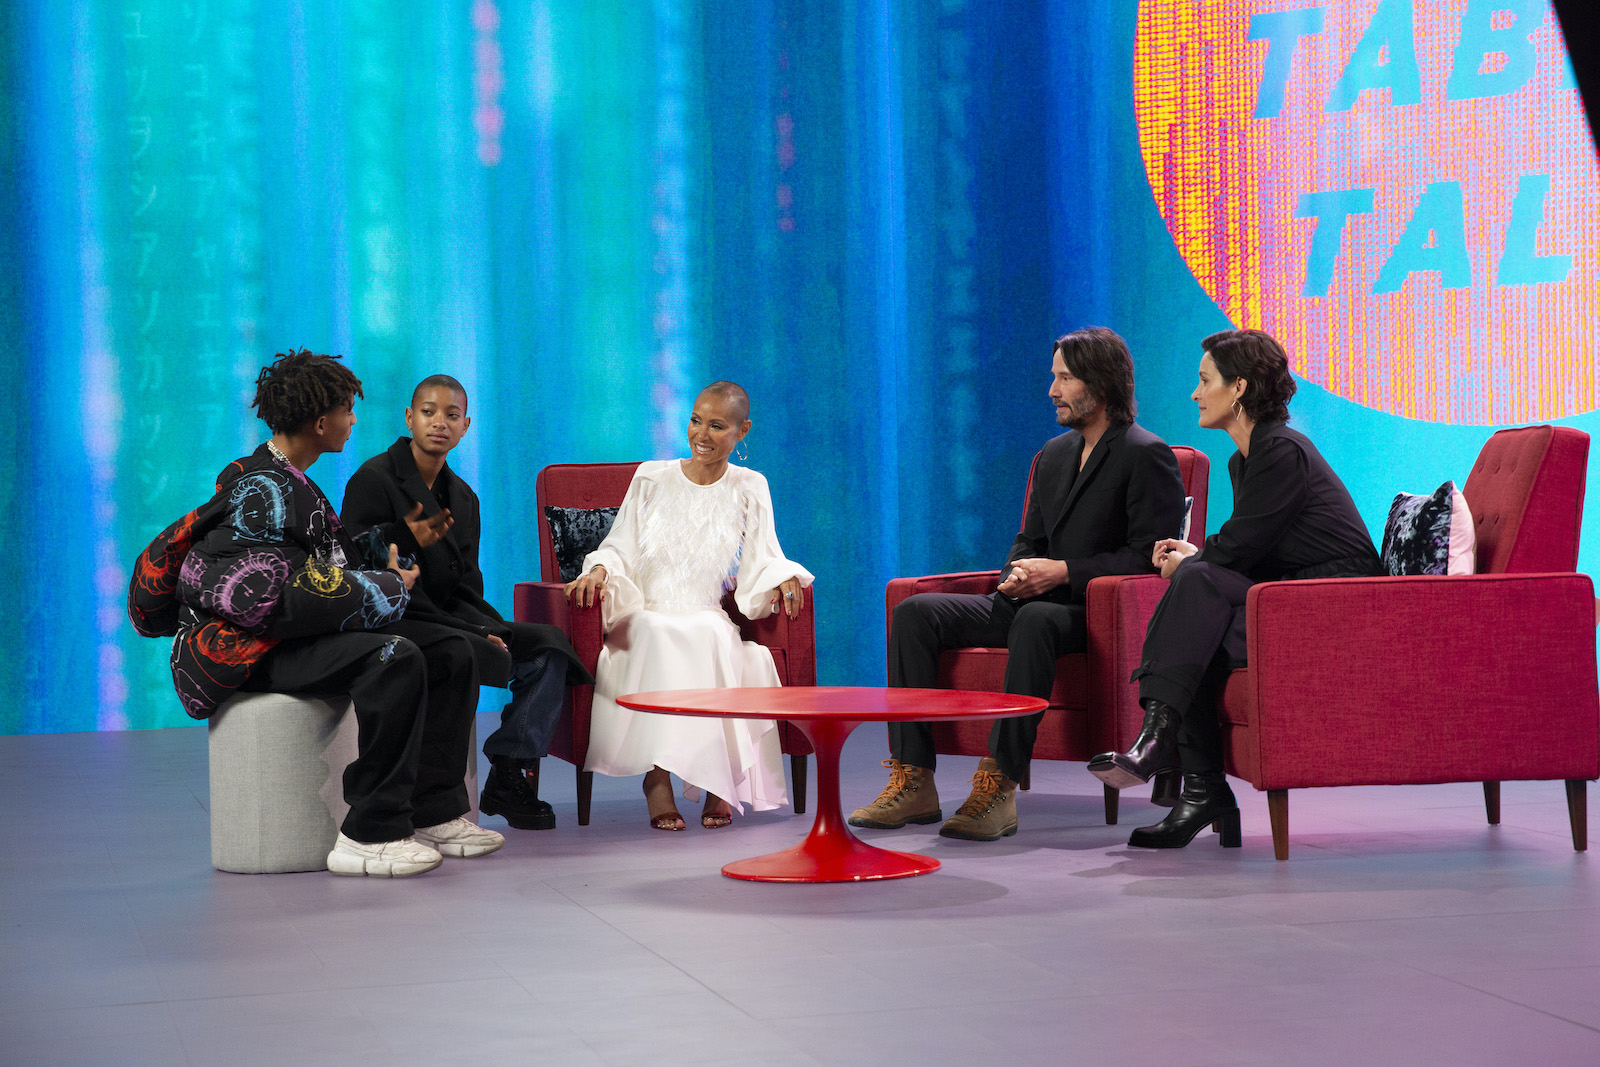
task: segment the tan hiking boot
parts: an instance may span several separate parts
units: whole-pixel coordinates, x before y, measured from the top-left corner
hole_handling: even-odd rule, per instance
[[[940,836],[970,840],[991,841],[1016,834],[1018,826],[1014,794],[1019,784],[1003,774],[993,757],[983,757],[973,777],[971,794],[958,810],[941,828]]]
[[[929,769],[903,764],[892,758],[881,762],[891,773],[889,781],[880,795],[872,804],[855,810],[847,821],[852,826],[882,829],[899,829],[908,823],[925,824],[940,821],[942,815],[932,773]]]

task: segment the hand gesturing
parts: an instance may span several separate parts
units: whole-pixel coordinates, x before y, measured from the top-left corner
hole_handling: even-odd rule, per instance
[[[444,509],[434,515],[422,518],[423,505],[418,501],[404,518],[420,548],[427,548],[440,541],[454,524],[449,509]]]

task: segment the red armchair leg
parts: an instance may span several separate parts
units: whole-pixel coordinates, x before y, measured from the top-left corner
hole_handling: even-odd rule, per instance
[[[1023,775],[1019,782],[1019,789],[1023,791],[1027,791],[1031,789],[1031,763],[1024,771]]]
[[[1269,813],[1275,858],[1281,862],[1288,859],[1288,803],[1287,790],[1267,790]]]
[[[1488,825],[1500,825],[1500,801],[1501,797],[1500,782],[1482,782]]]
[[[1119,801],[1120,791],[1108,785],[1103,785],[1104,797],[1105,817],[1107,825],[1117,825],[1119,814]]]
[[[806,796],[808,776],[808,767],[806,754],[790,753],[790,765],[793,793],[792,799],[795,814],[806,814]]]
[[[593,786],[593,772],[584,770],[581,766],[576,769],[578,816],[578,822],[580,826],[589,826]]]
[[[1566,791],[1573,842],[1575,851],[1584,852],[1587,847],[1587,822],[1586,781],[1582,779],[1566,780]]]

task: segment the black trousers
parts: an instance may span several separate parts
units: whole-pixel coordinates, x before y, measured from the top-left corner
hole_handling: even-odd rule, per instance
[[[1236,571],[1200,561],[1185,561],[1176,569],[1147,629],[1140,665],[1132,677],[1139,683],[1141,700],[1154,699],[1167,704],[1182,714],[1177,738],[1184,773],[1222,773],[1223,767],[1222,741],[1214,700],[1215,690],[1232,669],[1245,665],[1247,652],[1244,607],[1248,590],[1256,582]]]
[[[550,648],[535,624],[511,621],[512,636],[508,646],[513,662],[509,686],[512,698],[502,710],[501,725],[484,741],[483,750],[486,756],[528,760],[545,757],[562,710],[569,662],[561,651]]]
[[[431,826],[458,817],[471,808],[464,781],[469,740],[479,692],[473,649],[462,631],[436,624],[402,620],[379,631],[348,632],[282,641],[262,659],[246,685],[249,690],[351,696],[357,721],[358,756],[344,771],[343,788],[350,810],[340,830],[354,841],[373,843],[408,837],[416,826]]]
[[[996,593],[988,595],[928,593],[915,595],[898,604],[892,616],[888,678],[891,687],[937,688],[939,654],[946,649],[968,647],[1006,648],[1009,652],[1003,687],[1009,693],[1048,698],[1054,685],[1058,657],[1087,648],[1086,607],[1038,600],[1019,602]],[[1019,781],[1028,767],[1043,713],[995,720],[989,739],[990,752],[1006,776]],[[927,721],[889,724],[890,754],[902,763],[933,769],[936,764],[932,727]]]

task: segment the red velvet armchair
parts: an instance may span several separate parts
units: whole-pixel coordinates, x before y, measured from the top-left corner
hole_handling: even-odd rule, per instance
[[[517,620],[555,624],[566,633],[581,661],[593,673],[603,641],[599,607],[572,608],[563,596],[550,525],[543,509],[548,506],[589,509],[620,506],[638,463],[561,464],[545,467],[536,478],[536,493],[542,581],[517,583],[514,588],[514,616]],[[752,623],[735,607],[731,593],[722,605],[745,639],[759,643],[771,651],[779,677],[785,686],[816,685],[813,592],[797,619],[790,620],[781,612]],[[589,824],[594,774],[583,769],[587,754],[593,686],[571,687],[549,753],[573,764],[577,771],[578,823]],[[789,753],[794,810],[804,813],[807,781],[806,755],[813,751],[803,735],[786,722],[778,722],[783,752]]]
[[[1219,701],[1227,772],[1267,792],[1275,856],[1288,857],[1288,789],[1324,786],[1482,781],[1489,824],[1499,823],[1499,783],[1504,780],[1565,780],[1574,849],[1586,850],[1586,780],[1600,776],[1600,699],[1597,695],[1595,639],[1596,606],[1591,579],[1575,571],[1588,448],[1588,435],[1571,428],[1538,426],[1499,431],[1486,442],[1462,490],[1476,526],[1476,575],[1326,579],[1263,583],[1251,589],[1247,598],[1248,666],[1230,673]],[[1147,616],[1166,588],[1159,578],[1116,579],[1119,597]],[[1137,656],[1145,632],[1141,626],[1118,635],[1125,652]]]
[[[1313,580],[1259,585],[1246,600],[1249,666],[1230,675],[1221,703],[1227,770],[1267,792],[1275,855],[1288,858],[1288,788],[1483,781],[1488,822],[1499,823],[1499,781],[1565,779],[1574,849],[1586,850],[1586,780],[1600,776],[1600,699],[1597,695],[1594,594],[1591,579],[1575,572],[1589,442],[1587,434],[1567,427],[1537,426],[1497,432],[1484,446],[1462,490],[1475,521],[1477,574],[1471,576]]]
[[[1114,637],[1137,629],[1142,636],[1155,602],[1123,594],[1115,577],[1092,580],[1087,587],[1088,651],[1059,658],[1056,682],[1037,736],[1033,759],[1086,761],[1097,753],[1128,748],[1142,727],[1143,713],[1137,702],[1137,687],[1127,682],[1139,662],[1139,646],[1130,651]],[[967,648],[946,651],[940,656],[940,687],[1001,692],[1008,653],[1005,649]],[[999,582],[999,571],[957,573],[891,580],[886,589],[886,636],[896,605],[913,594],[931,592],[989,594]],[[1210,462],[1202,451],[1177,445],[1174,449],[1186,495],[1191,496],[1190,540],[1204,538]],[[987,756],[990,722],[959,722],[934,725],[934,740],[937,753]],[[1118,790],[1104,787],[1105,820],[1114,826],[1118,817]],[[1037,454],[1026,492],[1031,495]]]

